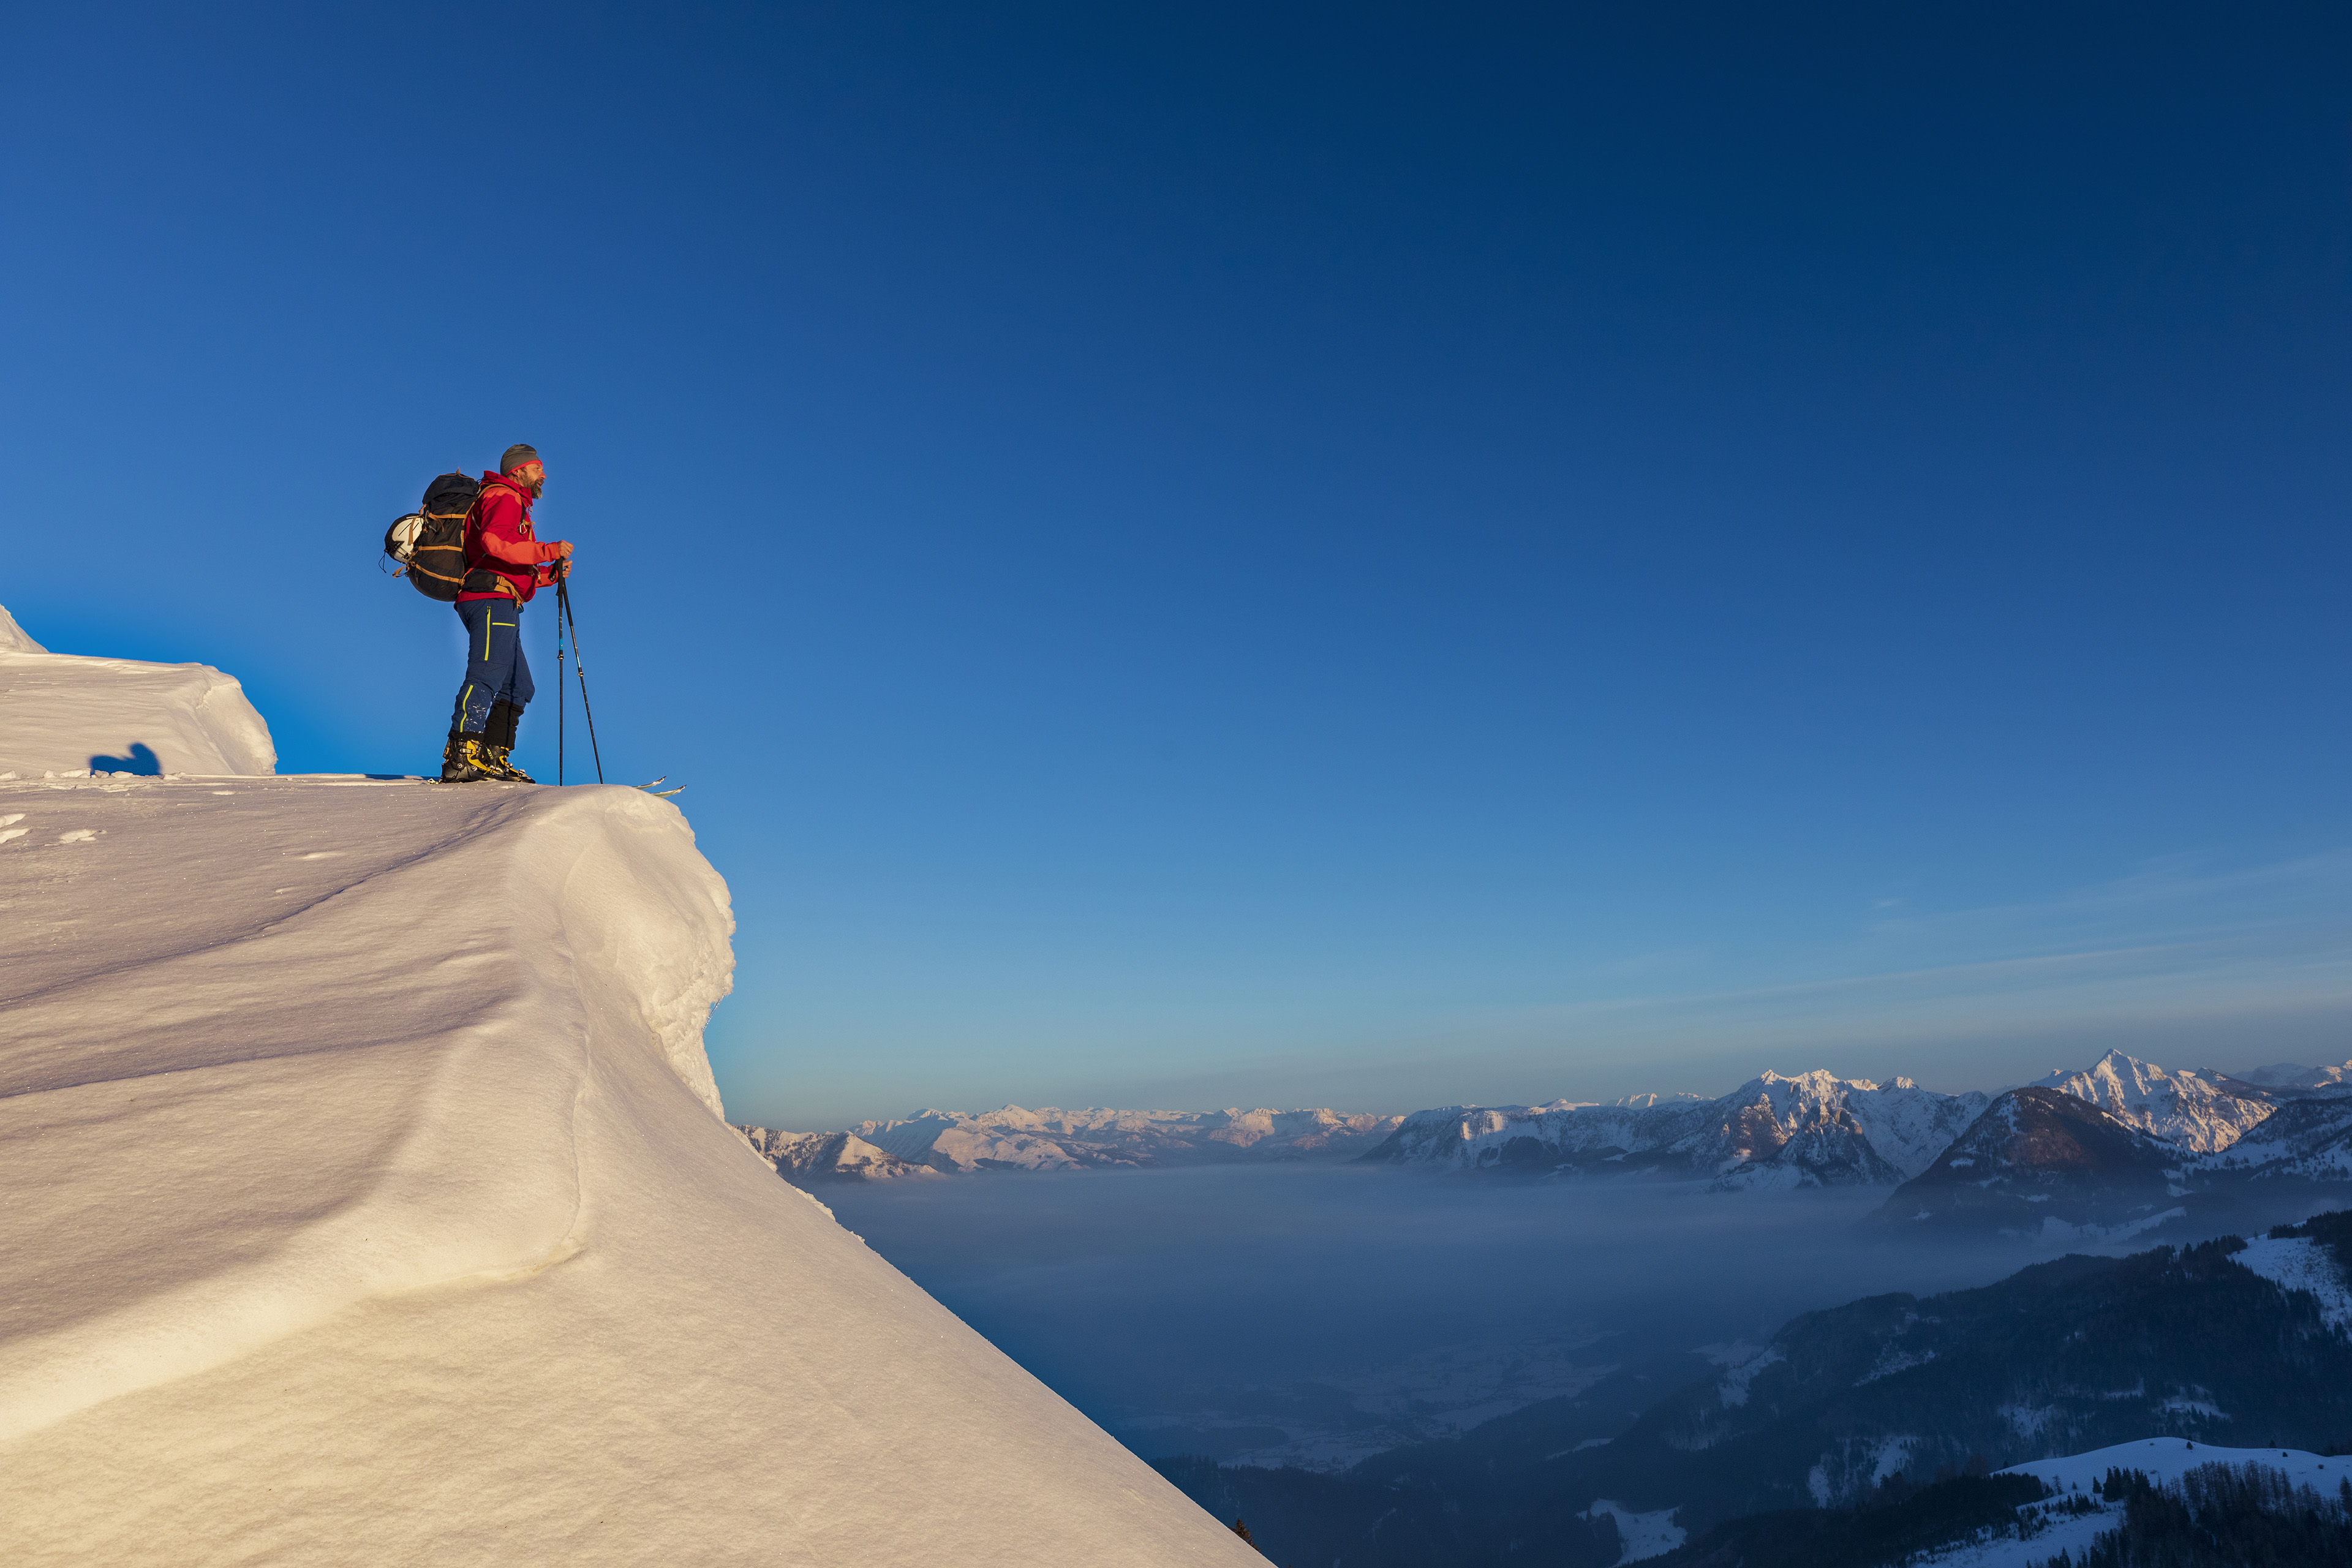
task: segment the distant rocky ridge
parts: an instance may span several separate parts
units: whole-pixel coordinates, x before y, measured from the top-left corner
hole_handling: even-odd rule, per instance
[[[1559,1101],[1544,1107],[1457,1107],[1416,1112],[1362,1160],[1369,1163],[1451,1170],[1544,1175],[1640,1173],[1711,1178],[1717,1187],[1740,1189],[1898,1184],[1926,1167],[1983,1111],[1990,1097],[1978,1091],[1950,1096],[1921,1089],[1906,1078],[1886,1084],[1838,1079],[1818,1070],[1789,1079],[1769,1071],[1719,1100],[1662,1100],[1611,1106]]]
[[[1178,1167],[1312,1160],[1344,1161],[1378,1143],[1404,1120],[1395,1115],[1348,1114],[1324,1109],[1282,1110],[1230,1109],[1207,1112],[1092,1109],[1072,1110],[1008,1107],[979,1114],[928,1110],[905,1120],[865,1122],[845,1132],[791,1134],[748,1127],[741,1130],[785,1178],[800,1182],[1003,1171],[1042,1172],[1109,1168]]]
[[[1878,1224],[1903,1229],[1999,1233],[2058,1240],[2126,1238],[2187,1216],[2183,1150],[2122,1120],[2088,1100],[2045,1087],[2031,1086],[2005,1092],[1922,1173],[1902,1184],[1877,1214]]]
[[[928,1166],[902,1161],[848,1132],[789,1133],[747,1125],[738,1128],[759,1154],[782,1175],[798,1184],[833,1180],[871,1180],[901,1177],[936,1177],[939,1173]]]
[[[2242,1173],[2254,1181],[2326,1183],[2352,1182],[2352,1095],[2291,1100],[2228,1149],[2202,1156],[2189,1166],[2195,1175]]]
[[[2242,1080],[2262,1087],[2285,1090],[2318,1090],[2324,1092],[2344,1086],[2352,1088],[2352,1059],[2341,1065],[2311,1068],[2293,1064],[2274,1064],[2235,1075]]]

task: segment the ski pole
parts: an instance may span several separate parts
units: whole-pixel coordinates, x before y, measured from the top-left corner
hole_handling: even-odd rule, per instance
[[[571,633],[574,671],[583,693],[583,717],[587,722],[599,784],[604,783],[601,767],[601,756],[594,735],[592,710],[585,683],[584,657],[579,646],[576,624],[568,598],[568,584],[565,578],[558,578],[559,607]]]
[[[562,598],[559,578],[559,614],[556,625],[559,672],[558,685],[559,703],[559,747],[558,781],[559,786],[563,785],[565,766],[564,723],[566,706],[564,676],[565,670],[565,653],[563,620],[560,612]]]

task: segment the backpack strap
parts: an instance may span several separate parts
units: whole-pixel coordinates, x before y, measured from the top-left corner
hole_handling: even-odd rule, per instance
[[[460,589],[465,593],[496,593],[520,601],[520,596],[509,580],[493,566],[467,566]],[[465,523],[460,543],[467,542],[478,521],[483,500],[490,487],[484,483],[465,513],[461,514]]]

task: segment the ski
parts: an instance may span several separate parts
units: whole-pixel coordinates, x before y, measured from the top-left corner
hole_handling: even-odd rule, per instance
[[[667,775],[662,775],[647,784],[633,786],[646,793],[666,798],[681,793],[686,786],[682,785],[667,790],[657,789],[656,786],[665,783]]]

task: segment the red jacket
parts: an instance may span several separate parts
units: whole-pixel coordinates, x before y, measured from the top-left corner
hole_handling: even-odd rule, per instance
[[[496,572],[509,586],[509,591],[469,591],[459,594],[457,603],[507,597],[528,603],[537,587],[552,582],[551,569],[545,564],[560,558],[559,545],[536,542],[530,515],[532,496],[520,482],[499,474],[485,473],[478,500],[466,521],[465,557],[470,581],[474,571]]]

